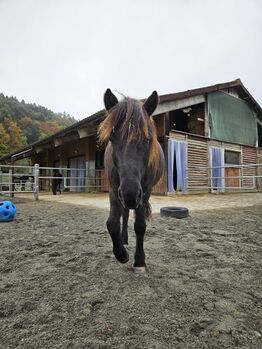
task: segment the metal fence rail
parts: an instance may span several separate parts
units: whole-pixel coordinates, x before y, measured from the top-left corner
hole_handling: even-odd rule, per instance
[[[39,200],[39,193],[50,192],[52,188],[52,180],[62,179],[62,183],[61,187],[63,191],[104,191],[106,188],[105,176],[101,176],[101,170],[72,168],[50,167],[40,167],[37,163],[33,166],[22,166],[0,165],[0,195],[11,196],[18,194],[30,193],[33,194],[35,199]],[[60,177],[54,176],[54,171],[58,171],[61,175]]]
[[[33,166],[22,166],[0,165],[0,195],[12,196],[23,193],[31,193],[37,201],[40,193],[51,192],[53,180],[60,178],[62,181],[61,189],[64,191],[81,192],[81,191],[92,192],[107,191],[108,189],[104,171],[92,169],[85,169],[62,167],[40,167],[37,163]],[[227,190],[247,190],[262,189],[262,164],[244,164],[238,165],[213,167],[205,166],[190,166],[186,172],[187,189],[190,191],[197,191],[201,190],[210,191],[223,192]],[[217,169],[225,169],[229,167],[232,168],[237,168],[241,171],[239,176],[212,176],[212,170]],[[226,180],[239,179],[239,186],[232,186],[226,185]],[[54,171],[59,171],[61,177],[54,176]],[[223,185],[214,184],[214,180],[219,180]],[[250,171],[253,167],[253,174],[247,174],[243,171]],[[189,176],[188,173],[190,171],[194,172],[195,174]],[[202,185],[203,181],[208,184]],[[195,172],[199,171],[199,175]],[[199,185],[196,183],[199,181]]]
[[[186,178],[188,182],[197,180],[202,181],[206,181],[209,185],[188,185],[188,190],[216,190],[220,191],[233,190],[247,190],[262,189],[262,163],[258,163],[254,164],[229,165],[209,167],[211,166],[190,166],[191,169],[187,168],[187,175],[189,170],[193,172],[200,171],[203,173],[203,169],[208,175],[197,174],[188,176]],[[219,176],[212,176],[212,170],[220,170],[233,169],[239,169],[240,173],[238,176],[227,176],[223,175]],[[226,184],[226,180],[230,180],[231,179],[238,179],[240,186],[230,186]],[[223,185],[214,185],[214,180],[223,180]],[[247,170],[253,170],[254,174],[242,174]],[[246,183],[250,183],[249,185]]]

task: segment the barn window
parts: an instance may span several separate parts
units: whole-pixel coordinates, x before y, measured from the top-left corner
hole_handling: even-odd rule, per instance
[[[169,112],[169,127],[170,131],[178,131],[195,134],[200,135],[204,135],[204,128],[205,116],[204,103],[203,103],[183,108],[173,111]]]
[[[240,152],[233,151],[229,150],[225,150],[225,164],[228,165],[239,165],[240,163]]]

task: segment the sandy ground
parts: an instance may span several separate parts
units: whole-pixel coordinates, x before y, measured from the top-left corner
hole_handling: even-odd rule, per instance
[[[262,192],[244,193],[239,193],[221,194],[217,195],[213,194],[178,195],[168,196],[152,195],[150,199],[153,213],[160,213],[160,208],[164,206],[178,206],[187,207],[190,211],[212,209],[243,207],[258,205],[262,205]],[[79,206],[83,206],[94,207],[109,210],[109,200],[108,193],[69,193],[63,192],[62,195],[52,195],[52,193],[45,192],[41,192],[39,196],[40,200],[63,203],[75,204]],[[20,193],[15,196],[33,199],[33,195],[31,194]]]
[[[134,234],[131,219],[130,226],[130,262],[125,265],[119,264],[112,255],[110,238],[105,228],[107,210],[43,201],[36,202],[23,199],[14,199],[17,205],[18,212],[14,221],[9,223],[0,223],[0,349],[20,348],[29,349],[81,348],[158,349],[245,348],[262,349],[262,284],[261,280],[262,230],[262,205],[239,208],[193,211],[188,218],[180,220],[155,215],[149,223],[145,244],[148,268],[146,275],[134,275],[131,267],[134,250]]]

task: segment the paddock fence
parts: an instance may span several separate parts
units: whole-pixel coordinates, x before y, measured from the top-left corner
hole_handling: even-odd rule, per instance
[[[60,189],[64,192],[99,192],[108,191],[108,183],[105,176],[104,170],[99,170],[80,168],[46,167],[42,167],[37,164],[33,166],[22,166],[0,165],[0,194],[6,196],[12,197],[15,195],[28,193],[33,195],[37,201],[39,198],[39,194],[43,194],[52,191],[52,185],[55,180],[61,180]],[[57,170],[60,173],[59,178],[54,174]]]
[[[228,165],[220,166],[216,166],[212,167],[208,166],[190,166],[190,168],[187,168],[187,174],[191,174],[186,176],[187,184],[187,189],[190,191],[207,190],[211,192],[217,192],[215,193],[230,191],[239,191],[258,190],[262,190],[262,163],[255,164]],[[198,184],[203,183],[203,186]]]
[[[109,190],[108,182],[104,170],[64,167],[43,167],[36,164],[32,166],[24,166],[0,165],[0,195],[11,197],[21,194],[32,194],[36,201],[39,199],[39,195],[52,192],[52,183],[54,180],[61,179],[61,191],[66,192],[105,192]],[[231,173],[226,170],[229,166],[218,166],[214,167],[202,166],[191,166],[186,169],[184,180],[186,181],[186,189],[183,193],[205,192],[222,193],[232,191],[262,190],[262,163],[258,164],[229,165],[239,175],[227,175]],[[164,189],[165,185],[165,177],[163,177],[160,184]],[[61,177],[54,176],[55,171],[59,172]]]

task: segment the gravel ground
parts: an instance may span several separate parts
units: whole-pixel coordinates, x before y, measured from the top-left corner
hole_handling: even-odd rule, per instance
[[[52,202],[35,202],[23,199],[15,199],[18,211],[14,221],[0,224],[0,348],[74,349],[79,348],[160,349],[217,348],[262,348],[262,272],[261,267],[262,243],[262,206],[231,209],[193,212],[187,219],[178,220],[154,215],[148,226],[145,244],[148,269],[145,275],[135,275],[131,269],[132,257],[127,265],[120,265],[114,258],[111,251],[111,242],[105,226],[108,211]],[[134,251],[134,233],[131,218],[129,251],[131,258]]]

